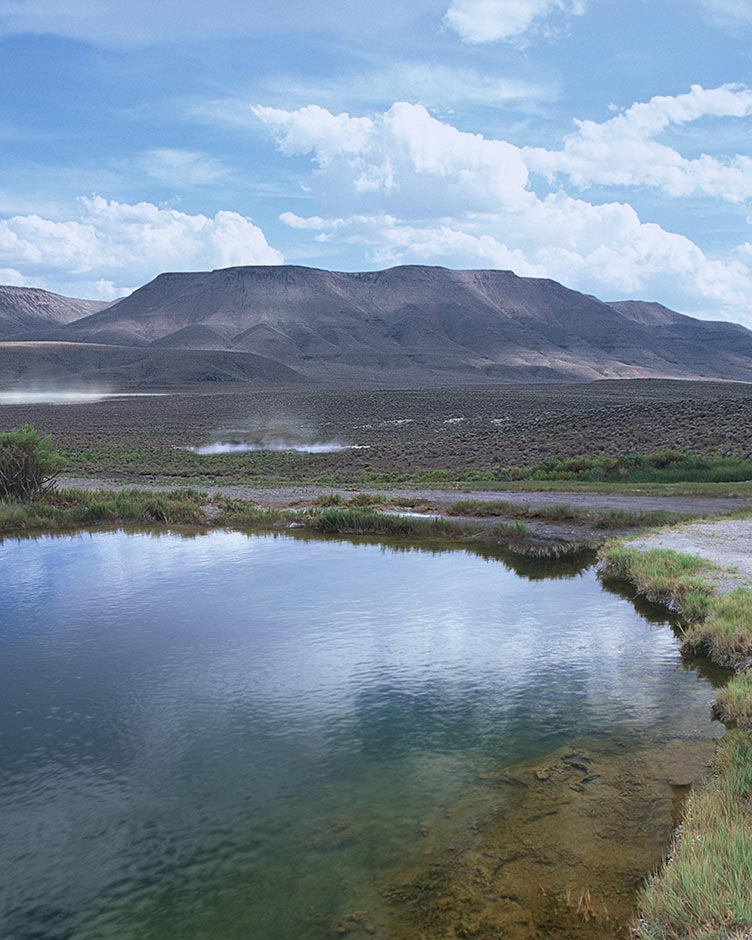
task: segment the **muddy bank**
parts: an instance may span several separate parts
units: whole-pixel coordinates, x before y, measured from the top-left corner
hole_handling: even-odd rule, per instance
[[[424,860],[382,891],[391,912],[382,936],[391,940],[553,940],[608,940],[628,937],[640,886],[660,863],[681,816],[683,803],[693,786],[706,776],[716,743],[700,736],[693,738],[674,738],[636,747],[628,742],[591,742],[560,749],[542,761],[517,765],[483,781],[494,788],[497,809],[481,823],[470,821],[463,835],[457,832],[456,819],[437,821],[435,833],[428,825]],[[456,843],[442,847],[442,827],[451,827]],[[363,930],[355,923],[346,932],[356,938]],[[465,808],[459,805],[451,815],[461,819]]]

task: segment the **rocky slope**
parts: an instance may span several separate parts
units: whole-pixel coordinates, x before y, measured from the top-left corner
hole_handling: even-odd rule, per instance
[[[0,340],[12,337],[20,338],[26,335],[59,327],[103,309],[108,305],[102,302],[70,298],[51,292],[35,288],[8,286],[0,286]]]

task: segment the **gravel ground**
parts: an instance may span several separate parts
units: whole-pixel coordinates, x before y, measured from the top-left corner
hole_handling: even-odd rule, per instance
[[[629,546],[645,550],[657,548],[669,549],[706,558],[723,569],[715,574],[722,592],[728,591],[740,586],[752,587],[752,519],[744,519],[692,524],[672,529],[666,529],[649,536],[630,541]]]

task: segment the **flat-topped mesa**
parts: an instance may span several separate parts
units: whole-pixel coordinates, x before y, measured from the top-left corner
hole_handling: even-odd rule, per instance
[[[234,267],[201,272],[166,272],[111,306],[57,329],[52,338],[77,342],[250,353],[280,362],[315,382],[389,387],[586,381],[607,378],[696,378],[752,381],[752,334],[740,325],[696,320],[655,304],[631,301],[610,304],[547,279],[520,277],[507,270],[460,270],[424,265],[407,265],[369,272],[340,272],[294,265]]]

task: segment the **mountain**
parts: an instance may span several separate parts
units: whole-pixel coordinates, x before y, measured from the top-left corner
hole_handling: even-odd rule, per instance
[[[17,337],[62,326],[105,308],[109,304],[102,302],[69,298],[58,294],[35,288],[7,286],[0,286],[0,338]]]
[[[222,358],[251,354],[293,371],[278,374],[279,381],[298,381],[301,375],[313,383],[395,387],[497,383],[573,382],[609,378],[707,378],[752,381],[752,333],[737,324],[696,320],[655,304],[634,301],[607,303],[569,289],[552,280],[523,278],[504,270],[460,270],[423,266],[401,266],[378,272],[346,273],[294,266],[248,266],[204,272],[163,274],[125,298],[88,316],[28,334],[28,338],[122,349],[150,350],[166,362],[183,350],[215,354],[215,367]],[[272,376],[272,365],[262,371]]]

